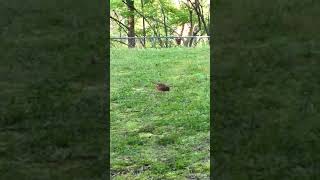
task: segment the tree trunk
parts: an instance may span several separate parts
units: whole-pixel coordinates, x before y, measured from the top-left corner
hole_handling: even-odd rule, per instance
[[[165,35],[167,37],[168,35],[168,30],[166,22],[166,17],[164,11],[162,3],[161,5],[161,11],[163,16],[163,20]],[[166,38],[165,45],[167,48],[168,46],[168,39]]]
[[[199,0],[195,0],[193,4],[191,1],[192,0],[188,0],[188,1],[191,5],[193,9],[198,17],[198,21],[200,30],[201,30],[201,24],[203,24],[204,28],[205,31],[208,36],[209,34],[209,30],[208,30],[206,22],[204,16],[203,12],[203,8],[202,5],[201,5]]]
[[[190,8],[189,13],[190,26],[189,29],[188,36],[192,36],[193,32],[193,26],[194,28],[193,21],[193,15],[192,17],[193,13],[191,9]],[[191,46],[190,45],[191,38],[190,37],[185,39],[187,40],[184,42],[184,45],[187,47]]]
[[[145,49],[146,45],[146,38],[145,40],[146,36],[145,25],[145,19],[143,15],[142,19],[143,25],[143,37],[144,35],[143,42],[143,46]],[[144,0],[141,0],[141,6],[143,12],[144,4]]]
[[[135,42],[135,38],[134,40],[135,34],[135,29],[134,24],[135,26],[134,17],[134,0],[126,0],[127,7],[129,12],[128,23],[128,38],[129,36],[128,43],[128,47],[130,48],[134,48],[136,43]]]

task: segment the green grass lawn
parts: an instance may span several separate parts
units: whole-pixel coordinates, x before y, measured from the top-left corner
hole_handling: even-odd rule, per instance
[[[212,140],[214,162],[212,177],[216,179],[255,180],[301,180],[320,179],[320,158],[319,154],[320,146],[320,90],[320,38],[319,33],[320,21],[315,21],[314,17],[319,17],[320,1],[302,1],[298,0],[284,1],[258,1],[244,0],[238,1],[226,0],[217,2],[214,20],[211,24],[215,27],[213,53],[214,60],[212,69],[214,85],[213,101],[215,105],[213,109],[214,129]]]
[[[105,122],[102,105],[105,101],[105,67],[104,60],[105,52],[102,52],[105,42],[103,38],[105,30],[104,21],[104,10],[100,3],[79,0],[76,7],[72,1],[56,2],[52,1],[28,0],[24,3],[16,0],[8,1],[0,0],[0,84],[0,179],[38,180],[57,179],[102,179],[107,167],[105,158],[107,143]],[[90,57],[96,54],[99,58],[98,64],[90,64]],[[90,14],[84,13],[84,10],[89,10]]]
[[[209,136],[209,110],[210,104],[209,89],[209,47],[201,48],[142,49],[111,49],[111,171],[114,179],[181,179],[192,178],[209,179],[209,151],[210,147]],[[169,84],[172,89],[168,92],[156,92],[154,82],[163,82]]]

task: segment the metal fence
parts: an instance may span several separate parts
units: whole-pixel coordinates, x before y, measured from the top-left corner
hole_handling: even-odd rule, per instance
[[[111,47],[129,47],[129,44],[131,47],[140,48],[166,48],[183,46],[186,47],[207,46],[209,45],[209,42],[210,36],[174,36],[158,37],[154,36],[152,37],[111,37],[110,40]]]

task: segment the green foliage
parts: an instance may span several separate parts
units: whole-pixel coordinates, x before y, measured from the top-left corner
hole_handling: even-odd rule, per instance
[[[165,32],[164,29],[163,15],[160,8],[163,8],[166,18],[166,22],[170,32],[174,35],[173,30],[177,30],[177,27],[189,22],[189,11],[187,7],[183,4],[178,7],[176,7],[172,0],[165,0],[157,1],[153,0],[149,0],[144,2],[144,6],[142,9],[141,1],[135,1],[134,4],[135,7],[139,13],[135,12],[135,30],[137,35],[140,36],[142,35],[142,17],[140,13],[146,18],[147,22],[146,31],[148,36],[153,36],[155,32],[164,35]],[[125,4],[119,0],[112,0],[111,3],[111,10],[116,12],[121,20],[126,19],[129,15],[128,10]],[[208,2],[205,0],[202,3],[204,8],[204,12],[206,20],[209,13],[208,11],[209,9],[206,4]],[[198,24],[198,20],[195,11],[193,14],[193,22]],[[119,34],[115,28],[111,29],[111,33],[115,34]],[[111,20],[115,27],[118,26],[113,20]]]
[[[171,25],[175,26],[182,25],[189,22],[189,13],[186,9],[186,8],[177,9],[175,8],[170,8],[170,6],[167,10],[168,12],[168,16],[170,17],[169,21]]]

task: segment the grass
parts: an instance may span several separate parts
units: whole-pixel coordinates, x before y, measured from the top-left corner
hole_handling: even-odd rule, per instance
[[[192,178],[209,179],[209,166],[210,162],[209,155],[209,87],[209,47],[203,48],[181,48],[159,49],[111,49],[111,171],[114,179],[181,179]],[[169,84],[172,89],[168,92],[156,92],[154,82],[163,82]]]
[[[212,55],[214,59],[212,72],[214,84],[213,100],[215,104],[213,108],[214,132],[212,138],[214,164],[212,175],[214,179],[230,179],[245,180],[252,179],[256,180],[273,179],[289,180],[294,179],[315,179],[319,177],[320,158],[319,153],[320,127],[319,119],[320,115],[320,87],[319,83],[320,69],[320,56],[319,31],[320,23],[312,19],[319,16],[320,1],[254,1],[245,0],[234,2],[236,1],[220,1],[216,5],[214,22],[210,23],[215,27]]]
[[[104,42],[103,35],[105,31],[104,22],[104,10],[100,3],[77,1],[77,7],[72,1],[54,2],[46,2],[35,0],[22,3],[16,0],[10,1],[0,0],[0,30],[0,90],[0,169],[1,179],[42,179],[100,179],[104,176],[107,167],[105,157],[107,145],[103,118],[104,86]],[[90,57],[96,55],[100,58],[98,63],[94,65],[90,64]],[[90,14],[85,13],[84,10],[90,10]]]

